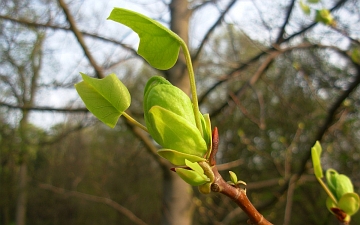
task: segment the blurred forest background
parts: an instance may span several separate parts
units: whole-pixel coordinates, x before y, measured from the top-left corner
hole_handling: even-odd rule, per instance
[[[189,94],[189,86],[183,58],[169,71],[156,71],[136,54],[138,39],[135,33],[123,26],[106,20],[113,7],[122,7],[140,12],[163,23],[181,36],[190,46],[196,75],[201,111],[211,115],[212,124],[220,129],[220,147],[217,160],[219,169],[227,179],[229,170],[235,171],[240,179],[247,182],[247,194],[259,211],[274,224],[338,224],[325,207],[326,196],[314,177],[310,157],[310,148],[319,139],[324,149],[322,160],[325,169],[333,168],[351,178],[358,194],[360,189],[360,122],[359,118],[360,94],[360,0],[324,0],[310,6],[312,10],[309,16],[302,11],[298,0],[116,0],[108,1],[80,0],[0,0],[0,225],[115,224],[156,224],[189,225],[212,224],[221,225],[246,223],[246,216],[231,200],[218,194],[202,195],[168,170],[170,166],[154,154],[158,146],[149,137],[122,118],[114,129],[106,127],[87,111],[74,90],[74,84],[80,81],[79,71],[100,78],[114,72],[128,86],[133,99],[129,112],[142,122],[142,100],[144,84],[151,75],[162,75]],[[315,9],[329,8],[336,24],[326,25],[315,20]],[[352,219],[352,224],[360,224],[360,216],[358,212]]]

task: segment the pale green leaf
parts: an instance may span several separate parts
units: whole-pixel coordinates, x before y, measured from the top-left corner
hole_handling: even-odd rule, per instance
[[[335,213],[330,209],[333,208],[337,208],[337,204],[329,197],[327,197],[326,202],[326,206],[329,211],[333,214]]]
[[[190,185],[197,186],[204,184],[210,181],[210,180],[206,175],[197,173],[197,172],[192,170],[181,168],[175,168],[176,173],[186,182],[190,184]]]
[[[237,184],[238,180],[237,176],[233,171],[229,171],[230,177],[231,180],[233,184]]]
[[[322,170],[320,158],[322,150],[321,146],[319,142],[320,141],[316,141],[315,145],[312,147],[311,151],[312,159],[314,170],[315,176],[318,178],[322,178],[323,176],[323,170]]]
[[[350,216],[351,216],[357,212],[359,208],[359,197],[357,194],[352,192],[353,193],[347,193],[342,196],[339,201],[338,206],[338,207]]]
[[[309,15],[311,12],[310,7],[301,0],[300,3],[299,3],[302,10],[306,15]]]
[[[149,111],[149,120],[152,125],[152,131],[151,135],[155,140],[157,142],[165,148],[175,150],[180,152],[197,156],[204,157],[207,150],[206,142],[205,142],[196,126],[192,124],[182,117],[168,110],[158,106],[153,106]]]
[[[185,164],[194,171],[200,174],[204,174],[204,171],[202,167],[196,162],[192,162],[186,159],[185,160]]]
[[[307,0],[308,3],[316,4],[317,3],[321,1],[319,0]]]
[[[165,70],[170,69],[175,63],[178,57],[181,42],[181,38],[173,32],[156,21],[136,12],[121,8],[114,8],[111,13],[108,19],[118,22],[127,26],[137,33],[140,39],[140,42],[138,50],[138,54],[142,56],[149,64],[158,69]]]
[[[198,162],[205,161],[205,158],[204,158],[197,156],[180,152],[170,149],[161,149],[156,152],[160,155],[160,156],[166,159],[171,163],[176,166],[185,166],[185,160],[188,160],[192,162]]]
[[[116,124],[119,118],[123,113],[130,105],[131,101],[130,93],[124,84],[119,80],[115,74],[111,74],[103,79],[97,79],[89,77],[85,74],[81,73],[83,81],[75,85],[75,87],[78,93],[88,109],[100,120],[107,125],[113,128]]]

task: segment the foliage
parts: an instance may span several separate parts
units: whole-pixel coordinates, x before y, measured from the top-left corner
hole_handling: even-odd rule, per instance
[[[326,176],[327,186],[322,182],[323,174],[320,159],[322,149],[320,144],[321,143],[317,142],[311,150],[312,156],[312,160],[314,165],[314,169],[315,175],[318,180],[327,194],[329,195],[326,201],[326,205],[329,211],[335,215],[341,222],[345,222],[347,223],[351,220],[351,216],[357,212],[359,208],[359,202],[360,202],[358,194],[354,192],[353,185],[350,179],[346,175],[340,174],[334,169],[328,169],[326,172]]]

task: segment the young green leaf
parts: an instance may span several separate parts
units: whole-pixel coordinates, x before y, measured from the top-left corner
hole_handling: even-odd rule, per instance
[[[301,8],[306,15],[309,15],[311,12],[310,7],[301,0],[300,3],[299,2]]]
[[[315,4],[319,2],[321,0],[307,0],[308,4],[309,3]]]
[[[165,70],[170,69],[175,63],[178,57],[180,46],[182,39],[177,35],[173,32],[156,21],[149,18],[143,15],[126,9],[120,8],[114,8],[111,13],[108,19],[115,21],[130,27],[133,31],[137,33],[140,39],[140,42],[138,50],[138,54],[142,56],[150,65],[158,69]]]
[[[238,181],[237,176],[233,171],[229,171],[230,177],[231,180],[233,184],[237,184]]]
[[[207,150],[206,143],[196,126],[184,118],[166,109],[159,106],[153,106],[149,111],[149,117],[147,125],[150,133],[156,142],[165,148],[172,149],[180,152],[197,156],[202,157],[204,156]]]
[[[206,160],[205,158],[190,154],[180,152],[175,150],[169,149],[161,149],[157,151],[158,155],[166,159],[171,163],[176,166],[185,166],[185,160],[188,160],[192,162],[201,162]]]
[[[316,141],[315,145],[312,147],[311,152],[314,169],[315,176],[318,178],[322,178],[323,176],[323,171],[321,165],[320,158],[322,150],[321,146],[319,142],[320,141]]]
[[[338,206],[338,207],[350,216],[351,216],[357,212],[359,208],[359,197],[357,194],[352,192],[353,193],[347,193],[342,196],[339,201]]]
[[[185,158],[185,162],[186,166],[187,166],[196,172],[200,174],[204,174],[204,171],[200,165],[196,162],[192,162],[186,159]]]
[[[175,168],[176,173],[186,182],[194,186],[198,186],[209,182],[210,180],[205,174],[201,174],[195,171],[187,169],[181,168]]]
[[[100,120],[107,125],[113,128],[116,124],[119,118],[123,113],[130,105],[131,101],[131,97],[129,92],[123,83],[119,80],[115,74],[111,74],[103,79],[97,79],[89,77],[85,74],[81,73],[83,81],[75,85],[75,87],[78,93],[88,109]]]
[[[316,22],[320,22],[326,25],[334,25],[335,23],[335,21],[331,13],[328,9],[322,9],[320,10],[316,10],[315,20]]]

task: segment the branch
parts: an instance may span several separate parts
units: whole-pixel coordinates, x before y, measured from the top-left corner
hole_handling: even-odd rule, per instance
[[[355,66],[357,70],[357,75],[355,79],[349,86],[347,90],[342,93],[342,95],[340,95],[329,109],[327,115],[327,116],[323,124],[319,129],[311,146],[313,146],[317,140],[320,141],[325,134],[328,128],[329,128],[333,121],[336,113],[343,103],[349,96],[360,84],[360,65],[354,63]],[[311,151],[309,150],[303,159],[300,165],[300,169],[297,174],[299,178],[306,170],[306,165],[308,161],[311,157]]]
[[[8,20],[9,21],[27,26],[29,27],[42,28],[57,30],[61,30],[70,32],[74,31],[71,28],[67,27],[62,27],[57,25],[49,24],[44,24],[25,20],[12,18],[6,15],[0,15],[0,19]],[[134,49],[126,45],[121,42],[114,39],[99,36],[98,34],[89,33],[84,31],[80,31],[80,33],[84,36],[89,37],[114,44],[119,45],[129,51],[133,54],[137,56],[139,56],[138,55]],[[140,57],[138,58],[142,59],[144,58]]]
[[[244,162],[244,160],[242,159],[238,159],[230,162],[217,165],[217,168],[219,171],[228,170],[235,167],[242,165]]]
[[[270,53],[263,63],[260,66],[253,76],[247,81],[245,85],[242,86],[236,93],[236,94],[238,97],[238,98],[245,93],[245,91],[248,87],[253,86],[266,70],[276,57],[282,53],[283,52],[277,51],[272,51],[274,52]],[[210,115],[211,115],[211,117],[215,116],[220,113],[223,108],[229,103],[225,102],[224,104],[217,109],[213,111]]]
[[[211,185],[211,190],[214,192],[218,192],[223,194],[227,196],[231,199],[246,213],[249,218],[249,223],[259,225],[271,225],[271,223],[264,218],[262,214],[260,214],[247,197],[245,189],[240,188],[235,185],[233,186],[227,183],[222,177],[218,171],[216,164],[215,156],[216,156],[218,149],[219,140],[218,131],[216,126],[213,131],[212,138],[213,143],[212,150],[210,155],[209,164],[212,168],[215,178],[213,183]]]
[[[248,67],[257,61],[268,52],[271,52],[275,50],[280,44],[288,42],[292,39],[304,33],[313,27],[318,23],[316,21],[305,28],[297,32],[282,40],[282,42],[277,44],[276,46],[273,46],[261,52],[257,55],[250,59],[246,62],[240,65],[229,73],[228,73],[226,77],[223,78],[217,82],[211,87],[201,96],[199,98],[199,104],[201,104],[205,99],[215,88],[228,80]],[[340,0],[335,6],[330,9],[331,12],[339,8],[343,4],[349,0]]]
[[[208,30],[203,39],[196,53],[195,54],[192,58],[193,64],[194,64],[197,62],[199,55],[208,39],[215,29],[221,22],[226,14],[236,2],[236,0],[232,0],[221,14],[217,21],[213,24],[213,26]]]
[[[81,33],[78,29],[74,20],[64,0],[58,0],[60,6],[63,10],[70,25],[70,27],[79,43],[83,50],[90,63],[94,69],[98,78],[104,78],[105,76],[102,70],[102,69],[96,62],[89,50],[85,42]]]
[[[250,224],[263,225],[270,225],[273,223],[271,223],[264,218],[262,214],[260,214],[247,197],[245,189],[238,188],[230,185],[231,184],[226,183],[224,179],[222,178],[217,169],[214,165],[213,170],[215,176],[215,180],[213,184],[211,186],[211,190],[214,192],[218,192],[223,194],[227,196],[233,200],[247,215],[249,219]]]
[[[286,17],[284,22],[280,30],[279,34],[275,43],[278,44],[282,43],[284,40],[284,38],[285,28],[289,21],[293,8],[294,8],[295,0],[291,0],[293,1],[291,2],[287,11]]]
[[[56,187],[49,184],[48,184],[41,183],[37,185],[42,189],[44,189],[50,191],[54,193],[63,195],[67,197],[74,197],[82,199],[89,201],[106,204],[107,205],[111,207],[126,217],[130,220],[135,224],[140,225],[147,225],[146,223],[139,218],[129,210],[128,209],[109,198],[101,197],[87,194],[75,191],[69,191],[62,188]]]
[[[3,106],[12,109],[26,110],[33,111],[49,111],[61,113],[85,113],[89,112],[88,109],[84,108],[56,108],[44,106],[45,107],[39,106],[25,106],[13,105],[5,102],[1,102],[0,100],[0,107]]]

